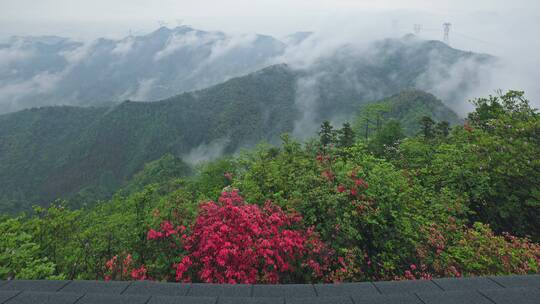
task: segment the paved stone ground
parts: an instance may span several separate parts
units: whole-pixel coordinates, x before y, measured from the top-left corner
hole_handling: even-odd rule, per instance
[[[192,304],[391,304],[395,303],[404,304],[501,304],[505,303],[528,304],[540,304],[540,274],[527,276],[511,276],[444,279],[392,282],[374,282],[331,284],[251,285],[188,284],[172,283],[158,283],[145,281],[129,282],[79,281],[0,281],[0,304],[39,304],[43,303],[66,304]]]

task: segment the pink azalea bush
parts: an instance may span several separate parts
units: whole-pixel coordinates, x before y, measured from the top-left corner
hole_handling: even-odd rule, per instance
[[[199,280],[204,282],[221,283],[276,283],[290,281],[324,281],[331,273],[330,268],[334,254],[319,238],[312,228],[301,229],[302,218],[297,214],[288,214],[270,202],[266,202],[263,207],[245,203],[242,198],[235,189],[231,192],[224,192],[217,202],[208,202],[202,205],[200,213],[190,235],[185,239],[184,248],[189,252],[176,266],[176,280],[181,281]]]
[[[277,206],[268,201],[262,206],[246,203],[236,190],[229,192],[223,192],[217,203],[212,201],[201,204],[199,214],[191,228],[173,224],[167,220],[163,221],[157,229],[149,229],[145,238],[154,250],[153,260],[147,257],[147,264],[141,263],[137,268],[130,254],[123,259],[115,256],[106,263],[105,279],[136,280],[152,279],[165,280],[172,279],[163,268],[157,265],[164,260],[175,273],[174,280],[188,282],[194,281],[213,283],[269,283],[338,281],[348,277],[348,272],[355,271],[348,266],[346,258],[338,258],[333,250],[328,247],[311,228],[305,228],[302,224],[302,218],[297,212],[287,213]]]

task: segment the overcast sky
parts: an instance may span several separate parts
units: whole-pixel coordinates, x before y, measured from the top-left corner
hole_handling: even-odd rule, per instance
[[[166,21],[171,27],[180,20],[184,23],[202,29],[232,32],[255,32],[280,36],[291,32],[307,30],[316,31],[334,25],[339,28],[343,24],[356,24],[360,27],[373,27],[383,31],[390,28],[394,19],[402,30],[411,30],[413,23],[421,23],[426,28],[441,29],[441,22],[448,21],[454,23],[455,32],[478,39],[486,37],[486,31],[490,31],[489,39],[498,31],[501,36],[512,31],[512,23],[521,20],[528,24],[535,19],[540,19],[540,0],[412,0],[408,1],[400,0],[251,0],[94,0],[90,1],[74,0],[0,0],[0,36],[55,34],[81,39],[95,38],[99,36],[118,37],[126,35],[130,29],[134,32],[147,32],[158,27],[158,20]],[[438,37],[442,33],[431,31]],[[540,26],[537,20],[536,27]]]
[[[159,20],[171,27],[182,24],[205,30],[218,30],[230,33],[261,33],[279,37],[298,31],[314,31],[323,37],[332,38],[338,36],[353,40],[371,40],[410,33],[414,24],[422,24],[424,29],[419,36],[426,39],[443,39],[442,22],[452,22],[450,41],[453,47],[469,51],[489,53],[504,59],[507,69],[489,77],[500,77],[497,82],[511,87],[526,89],[530,95],[540,101],[540,87],[537,83],[537,75],[540,65],[540,0],[327,0],[127,0],[0,0],[0,39],[15,35],[59,35],[81,40],[91,40],[98,37],[121,38],[130,33],[143,34],[157,29]]]

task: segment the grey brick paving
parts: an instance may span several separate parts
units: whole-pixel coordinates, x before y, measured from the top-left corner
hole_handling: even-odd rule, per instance
[[[405,294],[384,295],[364,296],[356,297],[352,297],[354,303],[357,304],[424,304],[415,294],[411,293],[403,293]]]
[[[174,283],[162,283],[147,281],[137,281],[130,284],[126,290],[121,294],[128,295],[142,295],[165,296],[186,296],[188,291],[190,287],[190,284]]]
[[[316,295],[315,289],[313,285],[309,284],[289,284],[285,285],[253,285],[253,297],[283,297],[287,298],[296,297],[315,297]]]
[[[83,296],[82,294],[71,293],[51,292],[36,292],[26,291],[19,294],[5,303],[10,304],[32,304],[36,303],[57,304],[71,304],[75,302]]]
[[[147,304],[216,304],[218,298],[214,297],[180,297],[160,296],[152,296]]]
[[[36,281],[28,280],[0,281],[0,304],[45,304],[49,303],[62,304],[141,304],[455,304],[540,304],[540,275],[535,275],[523,276],[480,277],[389,282],[374,282],[326,284],[242,285],[214,284],[201,284],[165,283],[144,281],[128,282],[80,281]]]
[[[19,294],[21,292],[19,291],[0,291],[0,303],[3,303]]]
[[[476,291],[468,290],[461,290],[459,291],[454,291],[431,293],[418,293],[419,298],[426,304],[453,304],[457,303],[462,304],[493,304],[488,298]]]
[[[536,288],[510,288],[508,289],[484,290],[479,291],[486,296],[494,302],[498,304],[512,303],[521,304],[540,304],[540,289]]]
[[[131,283],[132,282],[126,282],[114,281],[110,282],[100,281],[72,281],[61,289],[62,292],[87,293],[110,294],[119,294],[126,290]]]
[[[285,302],[284,298],[274,297],[222,297],[218,299],[218,304],[282,304]]]
[[[342,296],[341,297],[337,296],[338,297],[319,297],[297,298],[289,298],[285,300],[285,304],[353,304],[352,300],[350,297],[346,297]]]
[[[540,288],[540,273],[539,275],[517,276],[515,275],[511,276],[489,277],[494,281],[503,286],[508,288],[517,287],[517,288],[522,287],[535,287]]]
[[[0,286],[0,290],[18,290],[22,291],[27,290],[33,291],[54,292],[58,291],[66,285],[70,283],[70,281],[48,281],[42,280],[44,281],[24,280],[13,280],[15,281],[10,281],[4,285]]]
[[[316,292],[318,296],[341,296],[345,295],[354,296],[375,295],[380,294],[373,284],[374,283],[368,282],[363,282],[361,283],[350,283],[328,284],[316,284],[314,285]]]
[[[75,303],[80,304],[146,304],[150,298],[150,296],[138,296],[128,295],[106,294],[102,294],[90,293],[83,296],[80,300]]]
[[[471,277],[469,278],[451,278],[433,279],[434,283],[441,287],[443,289],[447,291],[458,290],[468,290],[487,289],[491,289],[504,288],[492,280],[488,278],[482,277]]]
[[[252,285],[246,285],[240,284],[236,285],[224,284],[211,284],[193,283],[187,294],[189,296],[212,296],[235,297],[251,297]]]
[[[411,281],[400,281],[378,282],[374,282],[377,289],[383,294],[395,294],[419,292],[435,292],[443,290],[435,284],[429,280],[413,280]]]

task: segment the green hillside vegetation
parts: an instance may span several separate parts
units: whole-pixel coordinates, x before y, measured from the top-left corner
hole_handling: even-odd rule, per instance
[[[149,162],[158,160],[167,154],[179,158],[202,154],[233,154],[243,148],[249,148],[262,141],[277,144],[281,134],[293,131],[295,121],[301,117],[295,102],[296,92],[296,81],[302,72],[292,70],[287,65],[276,65],[246,76],[232,79],[224,83],[203,90],[182,94],[172,98],[155,102],[128,102],[112,107],[83,108],[62,106],[31,109],[0,116],[0,181],[3,186],[0,190],[0,212],[29,211],[32,204],[45,205],[57,199],[68,199],[72,207],[109,199],[112,194],[127,184]],[[391,112],[385,114],[385,118],[396,118],[406,129],[414,129],[413,122],[417,117],[414,111],[454,123],[458,120],[455,114],[432,96],[418,91],[411,91],[390,99],[399,99]],[[360,98],[335,101],[341,97],[336,90],[336,96],[330,98],[338,104],[348,102],[349,106],[320,113],[321,122],[336,115],[352,115],[346,110],[352,107],[357,108],[369,101]],[[186,175],[191,171],[181,169]]]
[[[167,153],[178,157],[189,153],[193,148],[209,145],[217,139],[224,142],[220,148],[223,153],[232,153],[241,147],[253,145],[263,140],[278,139],[280,134],[292,129],[296,111],[294,107],[294,74],[285,66],[274,66],[259,72],[200,91],[180,95],[163,101],[148,103],[127,101],[115,107],[109,108],[50,107],[28,110],[0,116],[0,181],[3,185],[0,194],[0,210],[7,211],[28,210],[29,202],[42,204],[60,198],[70,198],[77,204],[107,198],[122,186],[148,162],[159,159]]]
[[[422,117],[427,116],[431,118],[436,122],[446,121],[452,126],[456,125],[463,122],[457,115],[433,95],[419,90],[406,90],[385,99],[363,105],[360,110],[354,123],[354,129],[359,136],[366,136],[366,127],[368,136],[373,135],[389,121],[392,120],[398,121],[405,135],[411,136],[416,134],[421,131],[421,126],[418,122]]]
[[[448,132],[438,132],[433,118],[423,116],[417,122],[420,131],[406,138],[398,120],[392,120],[370,138],[355,137],[349,124],[336,128],[326,121],[322,125],[318,136],[301,144],[285,134],[279,146],[264,144],[236,155],[218,159],[199,166],[193,176],[184,176],[186,168],[180,160],[170,155],[148,165],[134,180],[130,191],[120,191],[112,199],[82,208],[70,208],[60,203],[47,208],[37,207],[32,214],[3,218],[0,222],[0,278],[38,279],[43,278],[88,279],[149,279],[171,281],[188,278],[192,282],[223,282],[218,278],[239,275],[229,271],[236,261],[255,254],[258,261],[272,261],[273,251],[254,252],[242,245],[242,237],[259,237],[266,234],[266,228],[254,225],[265,217],[256,216],[262,208],[275,211],[273,221],[280,222],[276,214],[281,210],[297,220],[286,228],[289,235],[309,230],[310,239],[322,242],[319,247],[306,247],[302,254],[315,254],[317,261],[326,261],[327,268],[318,268],[317,275],[310,275],[318,264],[312,260],[304,262],[284,253],[291,266],[279,270],[276,280],[281,283],[294,283],[402,279],[540,273],[540,183],[540,114],[529,105],[522,92],[511,91],[503,95],[475,99],[476,110],[469,115],[466,122],[448,128]],[[238,211],[250,221],[243,226],[225,222]],[[266,269],[255,269],[251,282],[267,283]],[[213,213],[222,224],[208,228],[208,213]],[[188,260],[202,248],[212,251],[202,259]],[[213,280],[203,280],[202,266],[211,268]],[[212,228],[210,235],[198,234]],[[242,229],[241,235],[232,232]]]

